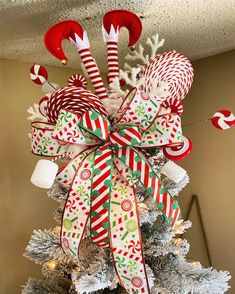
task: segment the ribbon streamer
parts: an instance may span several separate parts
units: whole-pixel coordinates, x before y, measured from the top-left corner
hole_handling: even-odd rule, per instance
[[[66,253],[78,258],[79,246],[90,218],[90,229],[93,242],[102,247],[110,247],[116,272],[120,282],[129,293],[150,293],[148,281],[143,255],[141,234],[139,225],[138,210],[135,192],[135,182],[139,182],[149,195],[158,208],[162,211],[169,223],[174,226],[180,213],[178,203],[167,191],[141,151],[142,148],[161,147],[180,143],[182,139],[181,132],[180,117],[176,114],[164,114],[158,117],[159,107],[149,99],[144,101],[138,91],[133,91],[132,96],[126,99],[117,114],[113,122],[109,121],[107,117],[92,109],[87,111],[82,115],[77,115],[62,109],[55,126],[42,130],[39,141],[35,134],[32,143],[34,154],[43,149],[37,154],[44,155],[57,156],[57,146],[66,147],[70,144],[87,145],[86,149],[74,156],[68,164],[60,170],[56,180],[68,189],[68,197],[65,205],[61,235],[61,244]],[[50,135],[51,145],[44,145],[44,136],[48,137]],[[146,105],[151,106],[151,110],[146,110]],[[34,125],[33,132],[37,134]],[[34,147],[37,141],[38,149]],[[51,144],[54,146],[52,151]]]

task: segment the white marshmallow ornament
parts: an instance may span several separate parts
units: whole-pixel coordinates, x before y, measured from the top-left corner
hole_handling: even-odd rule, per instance
[[[38,161],[35,168],[33,173],[31,177],[31,183],[40,188],[49,189],[51,188],[53,184],[58,171],[58,165],[55,163],[49,160],[48,160],[43,159]]]
[[[170,160],[162,167],[161,172],[163,174],[176,183],[179,183],[184,178],[187,173],[184,169],[172,161]]]

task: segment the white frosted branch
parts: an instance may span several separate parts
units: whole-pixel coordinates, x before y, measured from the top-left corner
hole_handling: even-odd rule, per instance
[[[176,235],[180,235],[184,233],[185,233],[186,230],[192,226],[192,225],[191,221],[187,220],[187,221],[182,220],[184,219],[179,219],[176,223],[174,227],[174,234]]]
[[[124,98],[126,96],[127,92],[127,91],[122,90],[120,85],[119,78],[120,77],[115,77],[112,82],[109,86],[110,90],[110,94],[107,96],[111,99],[120,98],[120,97]]]
[[[148,55],[144,55],[144,49],[142,45],[140,43],[138,50],[131,51],[131,53],[128,53],[126,57],[125,58],[126,60],[131,61],[141,60],[143,64],[147,63],[149,59],[149,56]]]
[[[158,78],[153,79],[150,86],[149,85],[148,93],[146,93],[148,96],[153,97],[158,96],[156,97],[161,97],[161,100],[165,100],[165,97],[169,96],[169,86],[167,82],[159,81],[161,80],[157,77]]]
[[[132,69],[131,67],[130,75],[128,75],[128,73],[122,70],[120,70],[119,77],[125,80],[126,84],[130,85],[130,86],[138,88],[143,85],[144,79],[144,77],[140,78],[138,78],[138,75],[141,70],[141,68],[137,68],[133,67]]]
[[[144,47],[140,44],[138,48],[138,50],[131,51],[130,54],[129,52],[125,58],[125,59],[132,62],[138,60],[139,60],[144,64],[146,64],[149,60],[155,56],[158,49],[164,45],[165,40],[163,39],[159,39],[159,35],[158,34],[154,35],[150,38],[147,38],[146,43],[150,48],[151,49],[150,58],[148,54],[145,55],[144,52]]]
[[[39,105],[35,103],[34,102],[33,106],[31,106],[27,109],[27,113],[30,115],[26,118],[31,121],[37,120],[44,121],[47,119],[39,112]]]
[[[130,73],[132,68],[128,63],[124,63],[124,70],[129,73]]]
[[[52,259],[56,259],[62,262],[70,262],[74,259],[73,258],[65,255],[61,246],[59,237],[52,231],[50,230],[34,230],[28,245],[27,246],[25,250],[24,256],[31,260],[32,260],[36,263],[42,264],[43,263],[48,261]]]
[[[155,56],[158,49],[164,45],[165,40],[163,39],[159,40],[159,36],[157,33],[155,36],[154,34],[151,38],[147,38],[146,44],[150,46],[151,50],[151,52],[150,59],[151,59]]]

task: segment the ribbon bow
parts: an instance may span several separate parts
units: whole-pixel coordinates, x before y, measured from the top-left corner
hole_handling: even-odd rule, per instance
[[[55,156],[64,152],[68,144],[72,144],[85,146],[84,150],[75,155],[67,165],[61,169],[57,176],[57,180],[69,190],[64,212],[61,234],[61,244],[66,253],[78,257],[79,246],[89,219],[91,235],[93,242],[102,247],[110,247],[117,275],[121,284],[130,293],[150,293],[147,275],[143,257],[142,243],[138,215],[138,209],[134,186],[138,182],[148,194],[156,205],[164,214],[168,222],[173,226],[177,220],[180,210],[177,202],[166,190],[155,172],[141,151],[143,148],[158,147],[179,143],[181,139],[180,117],[176,114],[161,114],[160,106],[155,104],[151,99],[142,97],[140,91],[134,90],[125,100],[117,114],[111,121],[105,116],[94,110],[90,110],[79,116],[68,111],[62,110],[58,119],[56,126],[49,128],[37,127],[33,124],[32,148],[34,153],[39,153],[43,155]]]

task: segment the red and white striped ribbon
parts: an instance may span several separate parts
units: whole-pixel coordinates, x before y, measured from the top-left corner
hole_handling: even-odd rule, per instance
[[[109,247],[109,216],[110,186],[112,178],[111,168],[107,161],[112,161],[112,152],[107,144],[98,149],[98,151],[96,151],[94,163],[94,173],[92,185],[92,193],[91,198],[92,202],[91,207],[91,228],[92,238],[93,242],[100,246],[105,247]]]
[[[124,134],[120,133],[122,130],[120,131],[114,132],[110,134],[110,141],[113,146],[117,145],[118,147],[122,146],[121,147],[132,145],[134,145],[138,146],[141,142],[141,135],[138,129],[138,127],[128,127],[130,128],[125,128],[125,130],[123,130],[123,133]]]
[[[173,227],[178,218],[180,213],[180,210],[176,201],[169,194],[164,188],[160,181],[152,170],[150,166],[142,157],[141,153],[135,149],[129,148],[124,148],[120,149],[114,151],[116,156],[114,161],[115,165],[119,171],[123,174],[128,173],[126,166],[134,173],[138,172],[139,176],[137,176],[138,180],[143,184],[146,190],[156,203],[156,204],[165,215]],[[125,164],[123,164],[123,159],[125,159]],[[122,157],[122,161],[118,160]]]
[[[94,132],[98,138],[105,140],[109,139],[108,138],[109,132],[109,124],[106,118],[98,113],[94,111],[88,111],[84,113],[82,123],[83,121],[83,127],[90,131]]]

